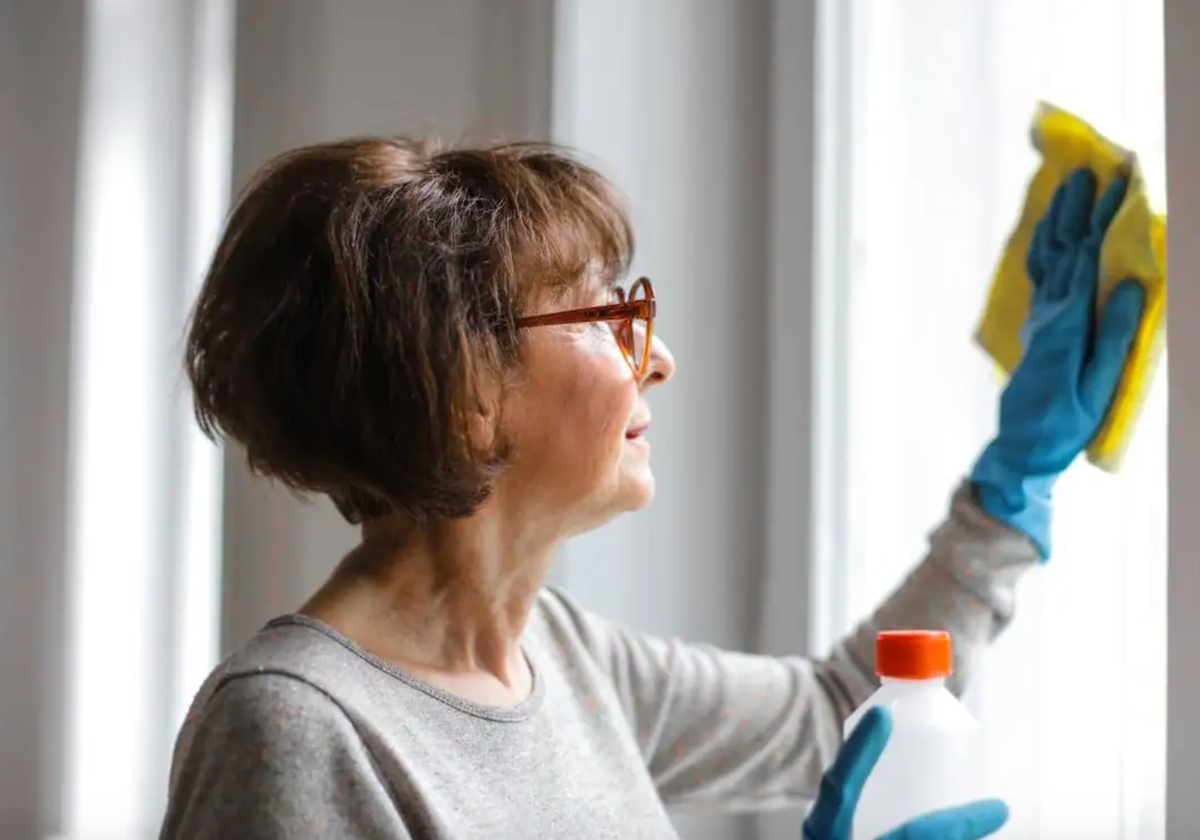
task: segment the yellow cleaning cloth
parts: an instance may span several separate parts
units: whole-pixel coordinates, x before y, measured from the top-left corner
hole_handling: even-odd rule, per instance
[[[1026,257],[1036,228],[1061,183],[1076,169],[1088,167],[1097,179],[1097,200],[1112,178],[1121,172],[1129,173],[1129,186],[1124,200],[1107,233],[1101,249],[1098,304],[1102,307],[1112,289],[1124,279],[1137,279],[1145,288],[1145,305],[1141,322],[1112,404],[1100,428],[1087,449],[1088,460],[1106,471],[1115,472],[1119,467],[1156,370],[1161,349],[1166,305],[1166,217],[1151,210],[1144,179],[1135,155],[1108,140],[1080,118],[1052,106],[1040,104],[1032,128],[1033,146],[1042,154],[1042,164],[1031,181],[1022,213],[1001,257],[975,338],[1006,374],[1011,374],[1023,355],[1020,332],[1027,316],[1032,289],[1026,271]]]

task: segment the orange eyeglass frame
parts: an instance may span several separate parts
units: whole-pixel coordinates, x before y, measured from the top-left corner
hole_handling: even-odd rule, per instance
[[[621,286],[614,287],[620,299],[617,303],[600,306],[582,308],[520,318],[515,322],[518,328],[600,322],[621,322],[613,330],[625,358],[636,378],[640,380],[646,376],[650,362],[656,304],[652,284],[648,278],[642,277],[635,282],[627,295]],[[645,325],[645,340],[640,359],[636,357],[635,322],[641,320]]]

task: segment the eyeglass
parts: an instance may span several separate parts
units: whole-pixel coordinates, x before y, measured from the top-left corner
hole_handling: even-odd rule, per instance
[[[622,287],[615,286],[619,302],[601,306],[582,308],[521,318],[516,321],[517,328],[599,322],[609,322],[625,358],[636,378],[640,380],[644,378],[649,366],[656,304],[652,285],[648,278],[643,277],[636,281],[627,295]]]

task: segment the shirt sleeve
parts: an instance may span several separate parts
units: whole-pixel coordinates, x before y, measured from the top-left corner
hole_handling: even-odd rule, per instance
[[[291,840],[301,837],[312,840],[408,840],[410,836],[365,745],[342,710],[320,690],[294,677],[267,673],[236,677],[217,690],[199,712],[201,716],[186,752],[178,757],[160,840]]]
[[[1039,562],[1035,547],[1024,537],[989,518],[977,507],[971,486],[963,485],[954,496],[947,519],[931,534],[928,553],[892,594],[824,659],[781,658],[724,651],[710,646],[652,637],[615,626],[563,600],[582,643],[610,678],[661,796],[671,809],[733,812],[799,806],[815,798],[822,774],[841,745],[843,721],[876,689],[874,645],[877,632],[886,629],[946,629],[954,639],[955,673],[949,687],[960,694],[970,677],[972,660],[1012,620],[1018,576]]]

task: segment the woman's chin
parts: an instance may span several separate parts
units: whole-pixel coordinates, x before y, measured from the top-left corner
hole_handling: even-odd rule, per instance
[[[622,474],[619,485],[615,488],[611,485],[593,492],[571,519],[573,524],[568,535],[575,536],[601,528],[623,514],[636,512],[649,507],[655,497],[655,482],[652,474],[647,470],[635,476],[626,472]]]
[[[631,470],[625,479],[622,495],[623,507],[630,512],[637,511],[647,508],[653,501],[656,490],[655,478],[648,466],[643,466],[635,470]]]

